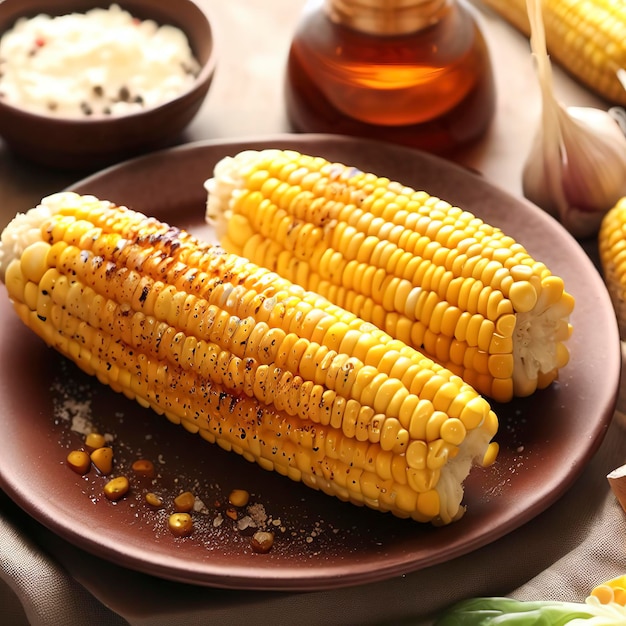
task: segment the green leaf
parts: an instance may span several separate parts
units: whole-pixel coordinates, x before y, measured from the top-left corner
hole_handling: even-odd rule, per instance
[[[586,620],[599,614],[592,607],[585,604],[541,601],[525,602],[507,598],[493,597],[491,598],[477,598],[464,601],[453,606],[436,621],[435,626],[564,626],[576,618]]]

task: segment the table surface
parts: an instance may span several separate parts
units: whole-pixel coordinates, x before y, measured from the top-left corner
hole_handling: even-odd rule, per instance
[[[256,137],[291,131],[285,116],[282,89],[286,53],[305,0],[199,0],[212,19],[218,52],[218,69],[208,97],[201,110],[184,135],[183,141]],[[576,488],[600,491],[603,497],[590,500],[580,511],[580,532],[574,531],[559,538],[559,520],[546,516],[528,536],[553,533],[542,557],[520,557],[517,570],[499,565],[499,551],[513,544],[500,542],[485,549],[471,562],[501,570],[500,584],[490,587],[480,584],[480,571],[465,587],[466,593],[512,593],[523,599],[544,597],[548,591],[553,599],[581,599],[580,595],[600,578],[618,573],[624,561],[623,520],[605,484],[606,472],[625,461],[619,446],[626,440],[620,420],[615,419],[610,436]],[[492,53],[497,89],[497,111],[489,134],[477,145],[454,158],[457,162],[482,174],[486,180],[516,196],[521,196],[521,173],[540,115],[539,91],[526,39],[476,1],[474,7]],[[160,623],[154,614],[133,609],[127,597],[118,603],[98,586],[97,577],[76,563],[89,563],[89,557],[73,559],[71,566],[62,558],[73,550],[34,525],[18,528],[25,519],[5,497],[0,500],[0,518],[12,534],[14,549],[40,564],[46,554],[46,569],[59,579],[54,596],[28,595],[29,588],[2,558],[4,546],[0,546],[1,579],[19,596],[29,623],[53,624],[64,611],[62,597],[70,597],[80,603],[83,617],[90,614],[95,624]],[[243,618],[255,619],[255,611],[269,611],[270,603],[280,607],[280,614],[274,615],[274,623],[287,622],[287,615],[308,615],[308,623],[365,623],[371,615],[371,623],[384,621],[379,610],[373,608],[370,614],[354,612],[354,619],[337,616],[336,607],[354,611],[357,602],[366,602],[371,588],[286,597],[274,594],[253,594],[243,606],[238,595],[225,591],[216,596],[205,590],[200,600],[194,589],[175,588],[186,604],[185,609],[171,601],[168,612],[191,619],[188,623],[201,623],[206,616],[218,617],[224,623],[236,623]],[[53,172],[16,158],[0,140],[0,229],[18,212],[27,210],[47,194],[61,190],[83,175],[68,172]],[[607,107],[561,70],[555,67],[556,96],[567,105]],[[395,586],[381,586],[381,601],[401,602],[399,593],[416,594],[416,581],[427,586],[432,583],[404,576]],[[459,598],[454,592],[442,593],[438,603]],[[420,617],[423,612],[415,607],[400,617]],[[17,621],[23,619],[17,602],[13,605]],[[433,573],[434,585],[445,575],[437,570]],[[582,558],[583,569],[570,567],[572,562]],[[320,608],[328,597],[334,610]],[[605,537],[607,527],[622,536]],[[146,597],[154,598],[154,589],[143,588]],[[0,603],[11,596],[0,593]],[[129,574],[132,584],[143,585]],[[439,608],[426,602],[425,609]],[[157,580],[155,589],[166,584]],[[620,547],[609,554],[612,545]]]

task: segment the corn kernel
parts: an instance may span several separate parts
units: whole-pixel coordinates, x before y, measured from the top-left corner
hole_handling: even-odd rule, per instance
[[[113,466],[113,451],[111,447],[102,447],[94,450],[90,455],[91,461],[101,474],[106,475],[111,473]]]
[[[103,490],[106,497],[112,501],[116,501],[124,497],[128,493],[130,486],[128,478],[124,476],[120,476],[112,479],[106,483]]]
[[[152,478],[154,476],[155,472],[154,464],[150,460],[144,459],[138,459],[132,463],[131,469],[138,475],[142,477],[148,478]]]
[[[159,508],[163,506],[163,499],[156,494],[152,492],[145,493],[145,499],[146,503],[155,508]]]
[[[491,442],[489,445],[481,463],[482,467],[488,467],[492,465],[496,460],[498,455],[499,449],[499,445],[495,442]]]
[[[440,501],[438,492],[432,489],[419,494],[417,498],[417,508],[425,515],[432,517],[437,516],[440,511]]]
[[[240,489],[235,489],[230,492],[228,499],[230,503],[234,506],[239,508],[244,507],[248,504],[250,495],[247,491]]]
[[[77,473],[82,475],[88,473],[91,463],[89,456],[85,451],[79,450],[74,450],[69,453],[67,457],[67,463],[70,468]]]
[[[168,519],[168,527],[174,536],[179,537],[187,537],[191,535],[193,531],[193,520],[189,513],[183,512],[178,512],[170,515]]]
[[[106,443],[105,437],[101,434],[96,432],[92,432],[87,435],[85,439],[85,444],[87,448],[93,450],[104,447]]]

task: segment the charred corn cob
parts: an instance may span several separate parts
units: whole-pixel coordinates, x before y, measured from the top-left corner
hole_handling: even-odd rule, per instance
[[[350,167],[290,151],[268,150],[259,152],[246,151],[217,163],[213,178],[208,180],[207,220],[215,224],[223,246],[323,296],[385,330],[389,334],[419,350],[459,376],[483,394],[499,402],[526,395],[549,385],[570,357],[565,342],[570,334],[569,316],[574,303],[561,278],[552,275],[544,264],[533,259],[519,243],[471,214],[425,193]]]
[[[590,89],[611,103],[626,106],[626,45],[626,4],[621,0],[543,0],[543,11],[548,49],[553,59]],[[529,22],[525,0],[483,0],[484,4],[493,9],[522,33],[529,35]]]
[[[494,461],[498,445],[492,442],[498,422],[487,401],[460,378],[358,317],[250,262],[143,215],[91,197],[65,193],[46,198],[41,205],[15,218],[2,234],[0,273],[19,318],[45,341],[98,379],[204,438],[261,465],[341,499],[423,522],[448,523],[462,515],[463,482],[474,463]]]
[[[605,281],[616,313],[620,335],[622,339],[626,339],[626,197],[624,197],[604,216],[598,236],[598,247],[600,259]]]

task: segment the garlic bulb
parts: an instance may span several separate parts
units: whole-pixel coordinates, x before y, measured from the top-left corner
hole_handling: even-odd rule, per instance
[[[626,137],[615,116],[606,111],[589,107],[565,107],[556,100],[553,90],[552,71],[546,45],[540,0],[526,0],[531,30],[531,49],[535,60],[542,98],[542,120],[523,171],[523,191],[527,198],[558,219],[576,238],[596,235],[603,216],[620,198],[626,195]]]

